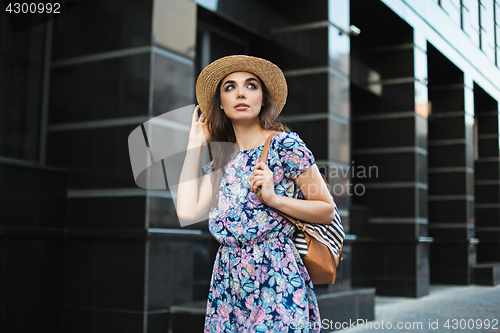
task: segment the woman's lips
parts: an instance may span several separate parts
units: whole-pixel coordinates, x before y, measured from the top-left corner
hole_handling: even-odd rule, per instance
[[[238,110],[242,111],[247,109],[250,107],[247,105],[239,105],[234,108],[237,110]]]

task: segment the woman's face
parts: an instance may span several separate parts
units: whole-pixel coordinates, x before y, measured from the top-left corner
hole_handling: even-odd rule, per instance
[[[251,120],[257,120],[263,103],[262,87],[259,78],[250,72],[234,72],[225,77],[222,81],[220,90],[221,104],[225,113],[232,121]]]

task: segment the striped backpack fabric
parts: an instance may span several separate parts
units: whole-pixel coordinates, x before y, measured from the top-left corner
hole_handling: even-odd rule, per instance
[[[331,283],[335,283],[336,278],[337,266],[341,264],[342,258],[342,250],[345,233],[341,221],[339,212],[334,200],[335,216],[333,221],[329,224],[312,223],[298,220],[285,214],[277,209],[277,212],[293,223],[297,229],[295,233],[294,243],[298,251],[302,258],[314,285],[318,285]],[[342,285],[342,275],[340,266],[340,279]],[[321,174],[327,187],[326,178]],[[259,190],[258,198],[262,201]]]
[[[340,250],[343,244],[343,241],[345,237],[345,233],[343,227],[341,223],[340,215],[337,207],[334,200],[335,210],[335,217],[331,224],[328,225],[299,221],[307,227],[315,231],[331,245],[336,256],[340,256]],[[299,229],[295,234],[294,242],[297,248],[299,253],[303,256],[307,256],[307,244],[304,232]]]

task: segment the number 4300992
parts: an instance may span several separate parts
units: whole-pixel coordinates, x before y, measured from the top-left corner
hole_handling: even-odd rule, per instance
[[[9,3],[6,8],[6,12],[17,14],[22,13],[26,13],[24,14],[30,13],[34,14],[35,13],[60,13],[61,3],[37,3],[39,4],[33,3]]]
[[[471,319],[465,320],[467,319],[447,319],[444,325],[445,328],[454,330],[459,329],[483,329],[481,328],[488,329],[498,329],[498,325],[499,321],[498,319],[476,319],[478,320]]]

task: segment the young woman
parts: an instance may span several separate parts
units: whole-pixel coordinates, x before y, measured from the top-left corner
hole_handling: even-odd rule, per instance
[[[316,164],[314,156],[297,134],[282,124],[273,122],[285,104],[287,93],[286,81],[282,72],[276,65],[264,59],[241,55],[218,58],[199,74],[196,86],[196,93],[199,104],[194,111],[187,152],[178,189],[177,214],[184,220],[195,219],[209,211],[209,230],[221,244],[215,260],[207,304],[205,332],[321,332],[320,314],[312,282],[293,241],[295,226],[279,214],[275,210],[304,221],[329,224],[335,217],[335,205]],[[211,142],[212,160],[202,168],[204,174],[199,185],[197,179],[200,166],[200,154],[207,142]],[[259,162],[266,138],[274,131],[278,131],[271,141],[266,163]],[[256,194],[259,187],[265,204],[260,202]],[[200,106],[203,114],[197,119]]]

